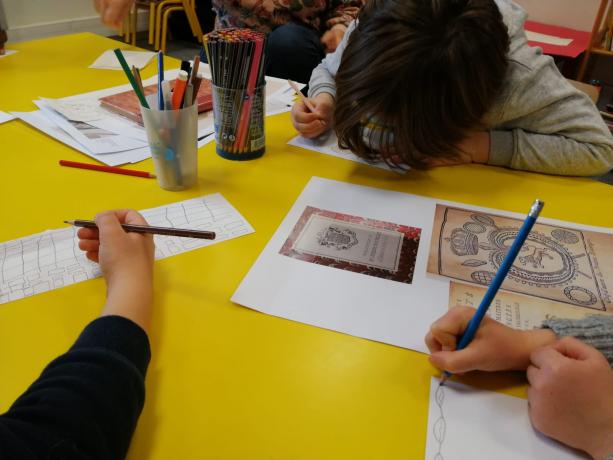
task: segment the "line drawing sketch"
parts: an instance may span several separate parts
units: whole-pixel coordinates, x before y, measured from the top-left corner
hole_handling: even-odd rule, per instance
[[[600,311],[613,311],[612,291],[606,284],[613,270],[613,258],[609,248],[613,247],[613,235],[573,229],[538,223],[529,235],[502,286],[505,290]],[[518,219],[440,205],[437,205],[428,268],[430,273],[487,287],[495,276],[518,232],[522,222]]]
[[[446,421],[443,409],[443,405],[445,397],[445,387],[439,383],[435,395],[435,400],[436,404],[439,409],[439,414],[437,419],[433,426],[433,435],[437,442],[437,450],[434,457],[434,460],[445,460],[442,451],[446,433]]]
[[[0,304],[9,302],[97,277],[102,275],[98,265],[88,260],[83,252],[78,249],[77,227],[69,227],[61,229],[50,230],[0,244]],[[248,234],[253,233],[254,229],[234,207],[220,194],[218,193],[141,211],[142,214],[150,225],[213,231],[217,234],[215,240],[206,240],[158,235],[154,235],[155,247],[155,259],[158,260]]]
[[[430,390],[428,410],[428,426],[425,457],[429,460],[461,459],[482,460],[516,460],[520,459],[557,460],[579,460],[585,458],[583,454],[551,439],[535,430],[530,420],[528,404],[526,399],[472,386],[456,381],[448,381],[441,387],[439,377],[432,376],[430,380]]]

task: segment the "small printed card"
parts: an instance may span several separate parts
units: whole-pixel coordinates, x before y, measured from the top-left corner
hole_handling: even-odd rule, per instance
[[[411,284],[415,265],[421,230],[416,228],[324,210],[307,206],[280,251],[281,254],[304,261],[372,276]]]

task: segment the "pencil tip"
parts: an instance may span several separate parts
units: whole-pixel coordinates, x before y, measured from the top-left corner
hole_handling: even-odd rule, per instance
[[[74,222],[76,221],[72,220],[66,220],[63,222],[70,225],[74,225]]]

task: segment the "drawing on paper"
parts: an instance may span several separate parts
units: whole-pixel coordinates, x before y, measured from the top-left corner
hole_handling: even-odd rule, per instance
[[[0,304],[37,294],[100,276],[99,266],[86,258],[84,253],[78,249],[78,240],[76,236],[76,228],[70,227],[62,229],[51,230],[0,244]],[[154,235],[155,247],[155,256],[157,260],[254,232],[246,220],[219,193],[142,211],[140,211],[150,225],[167,227],[214,231],[216,235],[216,240],[206,240],[158,235]]]
[[[537,223],[525,242],[502,287],[506,290],[521,293],[585,308],[604,311],[613,311],[613,304],[607,282],[613,273],[613,258],[610,249],[613,245],[613,235],[572,229]],[[485,286],[491,283],[515,238],[522,224],[522,220],[445,206],[437,204],[428,267],[428,272]]]
[[[377,277],[411,284],[413,276],[421,230],[416,228],[319,209],[308,206],[304,211],[280,251],[283,255],[308,262]]]
[[[443,406],[445,395],[445,387],[439,384],[436,390],[435,397],[435,401],[439,411],[438,417],[433,426],[433,436],[437,443],[437,447],[434,460],[445,460],[442,451],[446,433],[446,421]]]

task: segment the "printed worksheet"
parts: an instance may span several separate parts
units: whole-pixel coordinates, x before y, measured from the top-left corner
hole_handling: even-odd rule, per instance
[[[88,260],[78,247],[77,228],[68,227],[61,229],[51,230],[0,244],[0,304],[20,299],[100,276],[100,270],[98,265]],[[150,225],[168,227],[213,231],[217,234],[215,240],[208,240],[155,235],[155,258],[159,260],[189,251],[255,232],[244,218],[221,194],[218,193],[146,210],[140,211]]]
[[[431,383],[425,460],[432,460],[561,460],[587,459],[587,457],[550,439],[539,433],[533,428],[529,419],[528,404],[526,400],[486,390],[479,389],[451,381],[447,381],[444,386],[440,386],[438,378],[432,378]]]
[[[312,263],[410,284],[412,280],[420,237],[421,229],[377,220],[348,215],[307,206],[279,253],[287,256]]]
[[[532,296],[540,299],[562,303],[596,313],[601,312],[613,312],[613,288],[610,283],[613,278],[613,234],[595,232],[557,225],[548,225],[540,218],[533,228],[522,247],[502,286],[504,290]],[[428,272],[457,280],[484,286],[488,286],[494,278],[522,224],[523,220],[490,213],[439,204],[436,208],[428,267]]]
[[[329,131],[314,139],[308,139],[301,136],[297,136],[289,141],[288,145],[299,147],[351,161],[387,170],[392,170],[392,168],[384,162],[370,163],[352,153],[350,150],[341,149],[338,145],[338,140],[334,132]]]
[[[500,290],[496,295],[488,311],[487,315],[499,322],[515,329],[528,330],[541,327],[545,320],[557,318],[570,319],[580,319],[597,314],[613,316],[613,312],[600,312],[560,302],[545,299],[538,297],[504,291]],[[459,306],[478,307],[485,294],[487,289],[484,287],[451,281],[450,286],[449,307]]]
[[[268,314],[348,334],[423,352],[428,352],[423,339],[431,323],[446,312],[448,303],[449,279],[427,277],[428,238],[431,233],[435,204],[434,199],[313,177],[303,191],[232,297],[233,302]]]

